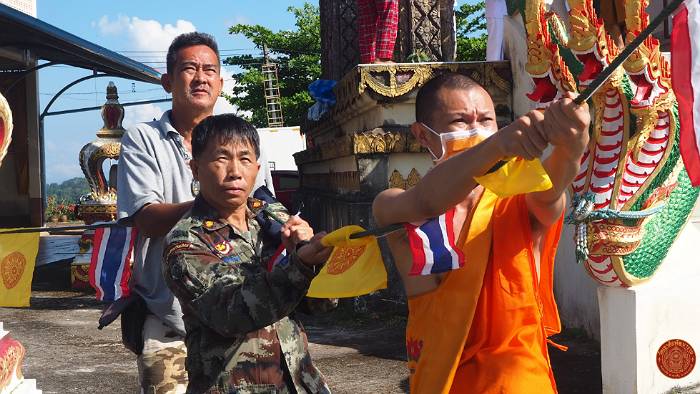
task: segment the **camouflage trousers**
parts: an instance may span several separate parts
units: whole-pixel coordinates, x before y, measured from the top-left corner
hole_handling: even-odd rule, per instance
[[[146,318],[143,329],[144,344],[143,353],[137,358],[140,385],[142,394],[185,393],[188,381],[185,367],[186,351],[184,339],[168,326],[155,316],[149,314]]]

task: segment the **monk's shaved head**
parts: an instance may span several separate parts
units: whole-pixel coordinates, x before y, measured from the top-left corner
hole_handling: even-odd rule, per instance
[[[442,89],[459,90],[468,91],[474,89],[482,91],[488,95],[481,85],[472,79],[462,74],[451,72],[447,72],[432,79],[420,88],[416,97],[415,112],[416,122],[431,125],[433,118],[440,110],[441,101],[439,98],[439,93]]]

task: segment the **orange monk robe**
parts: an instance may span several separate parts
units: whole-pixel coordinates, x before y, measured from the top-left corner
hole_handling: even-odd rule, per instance
[[[438,288],[432,292],[409,299],[409,320],[407,328],[407,345],[412,393],[550,393],[557,392],[546,347],[546,337],[561,330],[552,291],[554,258],[561,228],[562,220],[548,229],[542,240],[541,263],[541,279],[538,285],[534,261],[529,213],[523,195],[502,199],[486,191],[478,203],[470,223],[466,223],[459,240],[467,260],[464,268],[449,273]]]

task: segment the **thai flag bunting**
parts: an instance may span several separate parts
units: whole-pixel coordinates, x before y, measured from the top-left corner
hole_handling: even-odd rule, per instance
[[[89,271],[89,282],[96,291],[96,298],[101,301],[115,301],[120,298],[128,296],[130,291],[128,283],[131,275],[131,269],[134,241],[136,237],[136,229],[128,227],[113,227],[109,228],[99,228],[95,230],[92,253]]]
[[[286,264],[287,260],[288,260],[287,251],[283,244],[280,245],[274,254],[268,262],[267,267],[268,272],[272,271],[273,267],[278,264],[282,264],[282,265]]]
[[[465,261],[463,253],[456,245],[456,238],[454,232],[454,208],[441,215],[423,222],[404,224],[408,234],[410,249],[414,260],[409,275],[427,275],[440,273],[461,268]]]
[[[673,27],[671,41],[672,82],[678,104],[680,123],[680,151],[687,171],[693,186],[700,186],[700,37],[700,0],[686,0],[680,7],[673,19]]]

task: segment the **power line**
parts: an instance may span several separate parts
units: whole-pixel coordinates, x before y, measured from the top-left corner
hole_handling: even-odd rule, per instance
[[[119,93],[120,97],[122,95],[136,94],[154,91],[162,91],[162,88],[154,88],[150,89],[135,91],[120,91]],[[87,92],[76,92],[64,93],[64,95],[91,95],[95,94],[104,93],[104,91],[91,91]],[[40,95],[55,95],[56,93],[45,92],[41,92]]]
[[[142,90],[132,91],[119,91],[119,96],[126,95],[142,94],[144,93],[156,91],[164,91],[160,86],[159,88],[155,88]],[[61,95],[64,96],[84,96],[88,95],[101,94],[106,93],[103,91],[85,91],[83,92],[66,92]],[[40,95],[47,96],[52,96],[56,94],[56,92],[40,92]],[[224,82],[231,81],[235,81],[235,78],[224,78]],[[89,101],[93,99],[81,99],[73,97],[72,99],[77,100],[85,100]]]
[[[301,54],[316,55],[320,54],[320,50],[318,51],[300,50],[295,50],[287,48],[274,48],[268,47],[268,52],[286,53]],[[263,49],[255,47],[253,48],[247,48],[225,49],[219,50],[220,55],[224,55],[228,52],[250,52],[250,54],[263,54]],[[132,51],[116,51],[124,55],[132,53],[136,54],[140,53],[149,54],[155,54],[152,56],[167,54],[167,51],[160,51],[156,50],[150,51],[141,51],[136,50]]]
[[[122,53],[167,53],[167,50],[118,50],[115,52]],[[250,48],[242,48],[224,49],[220,49],[219,52],[228,52],[241,51],[254,50],[258,50],[258,48],[254,47]]]

